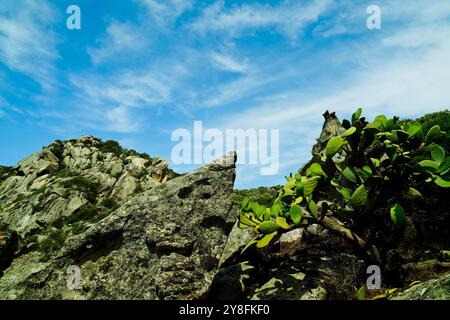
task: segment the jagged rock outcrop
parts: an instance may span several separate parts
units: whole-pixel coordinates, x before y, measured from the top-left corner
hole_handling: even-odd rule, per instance
[[[205,298],[216,272],[229,233],[236,219],[236,212],[231,199],[234,180],[236,155],[233,153],[193,172],[167,181],[163,173],[167,166],[158,160],[152,171],[157,177],[152,187],[131,198],[107,216],[97,222],[92,222],[87,229],[75,234],[54,228],[52,235],[58,237],[63,233],[60,247],[52,252],[47,252],[31,247],[13,260],[0,279],[0,299],[200,299]],[[140,161],[131,161],[127,165],[109,155],[104,164],[122,176],[129,175],[136,178],[136,171],[147,167]],[[88,152],[81,147],[64,153],[64,163],[72,163],[66,158],[74,156],[72,167],[87,168]],[[46,171],[49,166],[36,159],[26,161],[27,174],[34,174],[42,169]],[[73,289],[68,283],[72,268],[80,270],[80,287]],[[28,228],[9,217],[19,235],[23,235]],[[105,190],[114,195],[115,188],[108,185]],[[37,221],[30,213],[28,221]],[[81,202],[74,201],[74,208]],[[14,178],[9,178],[8,186]],[[66,204],[58,207],[68,208]],[[49,159],[56,161],[50,154]],[[55,182],[50,180],[49,187]]]

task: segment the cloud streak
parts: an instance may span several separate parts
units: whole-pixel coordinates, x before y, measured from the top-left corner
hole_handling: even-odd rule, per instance
[[[39,1],[39,3],[32,1],[24,1],[19,7],[15,1],[4,0],[0,9],[0,61],[12,71],[22,73],[30,77],[37,82],[44,88],[48,88],[56,84],[54,73],[57,71],[54,64],[56,60],[60,57],[56,47],[58,43],[58,38],[52,29],[53,24],[57,18],[57,15],[51,6],[45,1]]]
[[[169,23],[172,23],[184,13],[192,8],[195,0],[168,0],[164,1],[152,0],[138,0],[139,3],[147,9],[151,17],[160,25],[165,25]]]
[[[286,1],[276,6],[258,3],[254,4],[245,4],[228,8],[225,5],[225,1],[221,0],[216,2],[203,10],[201,16],[192,23],[191,29],[202,34],[216,32],[224,33],[232,37],[237,37],[247,33],[261,29],[275,28],[278,32],[293,40],[297,39],[298,37],[309,24],[316,22],[321,14],[325,13],[328,8],[332,5],[333,1],[329,0],[317,0],[304,2],[294,1]]]
[[[228,72],[237,73],[246,73],[246,72],[248,68],[247,63],[238,61],[234,58],[228,55],[226,55],[218,53],[213,53],[211,57],[213,61],[217,66],[220,69]]]
[[[128,60],[131,55],[136,54],[148,49],[152,43],[149,38],[141,28],[135,25],[125,23],[113,22],[108,27],[105,35],[100,41],[100,46],[96,48],[88,48],[87,50],[94,64],[97,65],[107,61],[124,60],[125,56]]]

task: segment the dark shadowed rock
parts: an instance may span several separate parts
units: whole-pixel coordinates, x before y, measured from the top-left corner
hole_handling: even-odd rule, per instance
[[[292,261],[287,264],[283,264],[270,270],[271,278],[256,290],[250,298],[253,300],[316,300],[339,299],[339,300],[352,299],[356,296],[354,285],[361,281],[361,276],[364,272],[365,266],[364,262],[353,255],[347,254],[339,254],[341,255],[320,256],[309,256],[305,255],[298,261]]]
[[[246,298],[246,292],[248,289],[248,283],[251,278],[254,277],[255,267],[246,261],[221,269],[216,275],[210,289],[208,299],[213,300],[241,300]]]

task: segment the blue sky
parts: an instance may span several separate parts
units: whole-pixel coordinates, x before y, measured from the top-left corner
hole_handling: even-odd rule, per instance
[[[243,165],[238,168],[236,187],[282,184],[284,176],[308,160],[312,144],[320,132],[322,121],[321,114],[327,109],[336,111],[341,118],[349,115],[361,105],[368,117],[381,113],[411,117],[448,108],[450,99],[450,1],[345,1],[329,0],[291,1],[121,0],[114,1],[92,0],[1,0],[0,8],[0,164],[11,165],[56,139],[67,139],[89,134],[105,139],[116,139],[124,146],[170,160],[171,151],[175,143],[170,140],[171,132],[178,128],[192,129],[195,120],[202,120],[204,127],[221,129],[234,128],[280,129],[280,172],[274,176],[261,176],[258,166]],[[76,3],[81,9],[82,30],[68,30],[66,26],[66,7]],[[369,30],[366,26],[368,5],[379,5],[382,18],[382,30]],[[191,170],[193,166],[171,166],[179,171]]]

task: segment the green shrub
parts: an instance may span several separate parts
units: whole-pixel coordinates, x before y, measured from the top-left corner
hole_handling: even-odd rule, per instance
[[[14,201],[14,202],[18,203],[16,202],[20,202],[28,198],[28,195],[24,193],[19,193],[16,197]]]
[[[116,156],[125,158],[129,156],[136,156],[140,157],[149,161],[153,160],[152,159],[148,154],[144,153],[139,153],[136,151],[132,149],[128,149],[122,148],[118,142],[113,140],[108,140],[106,141],[101,141],[98,145],[99,150],[104,153],[112,153]]]
[[[66,235],[64,231],[60,229],[52,229],[48,234],[46,238],[39,243],[39,250],[41,251],[49,254],[62,248],[66,239]]]
[[[72,224],[71,229],[73,235],[77,235],[83,232],[84,232],[85,228],[85,223],[81,221],[79,221]]]
[[[116,210],[116,209],[121,206],[113,199],[111,198],[107,198],[102,201],[101,206],[108,209],[111,212]]]
[[[88,180],[88,179],[81,176],[77,176],[69,180],[64,181],[62,184],[63,187],[72,190],[76,190],[84,194],[85,195],[87,200],[92,203],[95,203],[98,192],[100,185],[99,183]]]
[[[239,207],[243,200],[247,197],[260,204],[267,207],[270,207],[275,199],[276,199],[278,195],[278,191],[281,186],[276,186],[272,187],[260,187],[253,189],[245,189],[239,190],[237,189],[233,190],[233,203]]]
[[[99,211],[97,206],[91,204],[87,204],[78,209],[76,212],[66,219],[66,222],[70,224],[71,223],[81,221],[90,221],[95,219],[98,215]]]
[[[58,229],[62,229],[63,228],[65,224],[65,220],[61,217],[60,217],[56,219],[52,224],[53,227]]]
[[[297,173],[286,177],[287,183],[279,190],[278,195],[270,208],[246,197],[241,204],[240,228],[253,228],[256,235],[245,249],[254,244],[263,247],[276,241],[281,234],[295,228],[303,227],[312,222],[319,223],[352,239],[361,247],[370,248],[388,248],[394,245],[403,232],[407,213],[404,208],[412,200],[422,198],[421,192],[411,186],[432,183],[444,188],[450,188],[450,158],[444,148],[434,142],[446,135],[437,124],[426,131],[420,123],[412,122],[402,125],[396,117],[388,119],[383,115],[379,115],[370,123],[360,116],[363,110],[359,109],[350,120],[344,120],[342,124],[346,131],[342,134],[329,137],[326,143],[326,147],[320,154],[317,162],[308,165]],[[425,150],[428,158],[417,163],[412,159],[418,155],[423,155]],[[343,232],[342,225],[348,227]],[[357,235],[365,235],[363,239]]]
[[[122,148],[118,142],[113,140],[108,140],[104,142],[101,142],[98,149],[104,153],[112,153],[116,155],[118,157],[123,153],[123,149]]]
[[[138,173],[137,171],[136,178],[139,180],[148,175],[149,173],[148,169],[146,168],[141,169]]]
[[[9,177],[13,175],[14,174],[14,170],[10,167],[4,166],[0,166],[0,184],[4,181]]]
[[[144,189],[143,189],[141,184],[139,183],[138,183],[135,190],[134,189],[134,193],[140,193],[144,191]]]
[[[440,137],[437,137],[435,141],[446,149],[446,152],[450,153],[450,110],[446,110],[440,112],[429,114],[419,118],[416,121],[421,124],[422,124],[424,132],[428,132],[431,128],[437,125],[446,133]]]
[[[38,235],[36,234],[29,234],[25,236],[22,241],[23,245],[22,246],[28,249],[35,248],[38,246]]]
[[[59,161],[62,161],[64,157],[63,156],[64,148],[64,144],[61,140],[57,140],[51,144],[49,148],[49,149],[56,158],[58,158]]]
[[[83,222],[90,222],[95,223],[101,220],[106,217],[110,213],[117,208],[117,204],[113,203],[111,207],[107,208],[103,207],[97,205],[87,204],[78,209],[74,214],[64,220],[64,223],[70,224],[82,221]]]
[[[77,176],[77,173],[68,168],[63,168],[62,170],[58,171],[57,176],[59,178],[66,178],[73,177]]]

